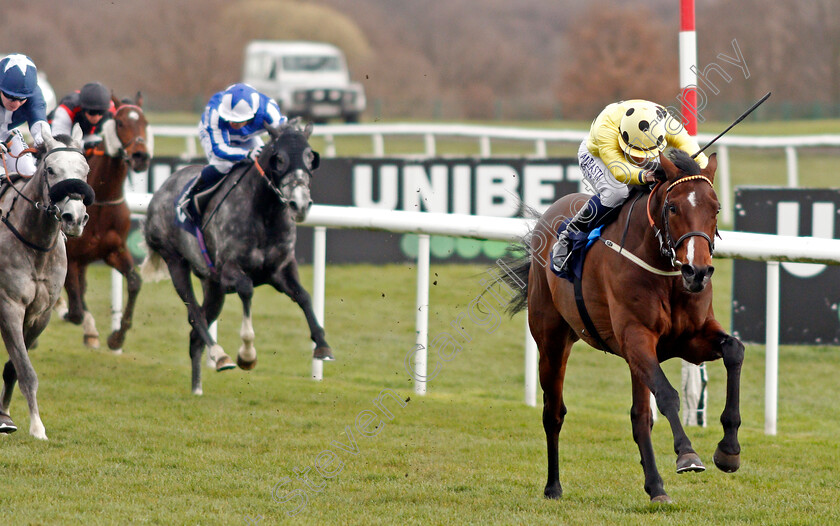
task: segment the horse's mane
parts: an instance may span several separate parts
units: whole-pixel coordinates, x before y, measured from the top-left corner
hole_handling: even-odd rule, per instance
[[[701,169],[698,163],[686,152],[680,149],[674,148],[669,151],[668,156],[669,158],[679,170],[689,176],[694,175],[698,175],[701,173]]]

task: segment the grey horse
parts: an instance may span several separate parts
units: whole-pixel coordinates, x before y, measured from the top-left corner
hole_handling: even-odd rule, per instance
[[[0,432],[9,433],[17,429],[9,414],[9,407],[15,383],[19,381],[20,389],[28,403],[30,416],[30,434],[39,439],[47,440],[45,429],[40,417],[36,397],[38,382],[28,351],[48,324],[52,308],[59,297],[65,278],[67,266],[65,236],[76,237],[81,235],[88,218],[85,207],[92,202],[93,192],[86,182],[88,166],[81,148],[82,132],[76,126],[72,138],[61,134],[54,139],[48,132],[44,134],[44,144],[37,150],[40,158],[35,176],[17,181],[13,186],[4,182],[0,202],[0,246],[4,247],[0,254],[0,331],[10,359],[5,365],[3,372],[4,385],[0,399]]]
[[[220,314],[226,294],[237,292],[243,304],[243,317],[240,334],[243,343],[238,352],[237,363],[243,369],[252,369],[256,363],[255,336],[251,318],[251,306],[254,287],[267,283],[291,297],[304,312],[315,347],[314,358],[333,360],[333,355],[312,307],[310,296],[300,283],[295,255],[296,222],[305,219],[311,205],[310,188],[312,173],[318,166],[319,158],[308,143],[312,128],[311,123],[303,129],[294,121],[276,128],[266,127],[271,137],[255,163],[245,163],[232,169],[204,207],[202,232],[207,252],[202,252],[198,238],[177,225],[175,203],[186,184],[200,173],[202,166],[187,166],[175,172],[155,193],[148,207],[145,229],[145,239],[149,252],[140,270],[144,281],[160,280],[168,273],[177,292],[186,305],[191,327],[189,351],[192,365],[192,393],[201,395],[201,354],[207,346],[210,362],[219,371],[236,367],[230,358],[208,332],[208,327]],[[200,307],[195,297],[191,280],[191,271],[202,281],[204,300]]]

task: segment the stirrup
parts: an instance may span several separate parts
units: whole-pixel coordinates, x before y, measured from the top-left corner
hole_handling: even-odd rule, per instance
[[[552,250],[551,263],[558,272],[564,269],[571,253],[570,241],[567,236],[562,236],[555,244]],[[562,245],[562,253],[561,250],[561,243]]]

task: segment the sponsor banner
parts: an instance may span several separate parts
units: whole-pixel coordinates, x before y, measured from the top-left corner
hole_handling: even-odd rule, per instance
[[[840,267],[817,264],[783,262],[780,266],[780,343],[795,345],[840,345]],[[840,238],[840,189],[793,189],[741,187],[736,190],[736,210],[735,229],[741,231],[796,236],[809,236],[825,238]],[[734,334],[746,342],[765,343],[766,317],[766,263],[736,260],[734,264],[732,322]]]
[[[312,182],[312,195],[314,203],[392,210],[419,211],[509,217],[522,217],[529,208],[540,214],[557,199],[566,194],[584,190],[581,173],[575,158],[538,159],[518,158],[446,158],[424,159],[397,158],[323,158]],[[330,229],[327,233],[327,257],[329,263],[400,262],[415,259],[417,254],[417,235],[355,230]],[[440,261],[458,262],[495,260],[503,254],[508,243],[503,242],[431,236],[431,258]],[[189,164],[202,163],[203,159],[186,160],[178,157],[154,158],[147,174],[133,174],[127,188],[131,191],[154,192],[174,170]],[[311,262],[313,228],[299,226],[296,253],[299,262]],[[131,235],[139,238],[139,232]]]

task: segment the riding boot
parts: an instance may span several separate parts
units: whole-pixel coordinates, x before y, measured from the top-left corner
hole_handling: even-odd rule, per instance
[[[568,260],[571,249],[569,238],[569,231],[578,231],[586,233],[613,209],[602,204],[598,195],[594,195],[590,199],[575,215],[568,223],[563,231],[558,234],[558,240],[554,246],[552,252],[552,264],[558,273],[563,270]]]
[[[195,223],[198,219],[198,214],[193,201],[195,196],[202,190],[211,186],[224,176],[225,174],[221,172],[213,165],[207,165],[202,170],[198,178],[193,184],[182,196],[178,203],[178,207],[183,211],[185,215]]]

